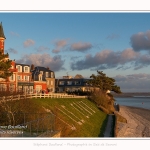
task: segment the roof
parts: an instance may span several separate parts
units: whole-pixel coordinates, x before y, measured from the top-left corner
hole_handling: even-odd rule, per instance
[[[82,75],[78,74],[73,78],[76,79],[83,79],[84,77]]]
[[[53,71],[47,68],[39,66],[34,67],[36,68],[40,71],[53,72]]]
[[[31,67],[29,66],[31,65],[26,64],[16,63],[16,65],[27,66]]]
[[[2,37],[6,39],[5,35],[4,34],[2,23],[1,21],[0,26],[0,37]]]

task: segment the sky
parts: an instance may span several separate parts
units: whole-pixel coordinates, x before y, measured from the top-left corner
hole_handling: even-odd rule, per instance
[[[150,92],[150,18],[150,13],[142,12],[75,12],[19,12],[15,13],[9,12],[0,12],[0,22],[2,22],[4,33],[6,38],[5,43],[5,53],[8,52],[11,60],[15,59],[17,63],[21,63],[38,66],[48,67],[55,72],[56,78],[62,78],[62,76],[70,75],[74,77],[77,74],[81,74],[83,77],[88,78],[93,74],[97,75],[97,70],[102,71],[108,76],[113,78],[116,80],[116,84],[121,88],[122,92]]]

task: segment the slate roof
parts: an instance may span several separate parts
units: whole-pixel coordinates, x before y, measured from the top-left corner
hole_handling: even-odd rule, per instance
[[[27,66],[31,67],[29,66],[31,65],[26,64],[16,63],[16,65]]]
[[[5,35],[4,34],[2,23],[1,21],[0,26],[0,37],[2,37],[6,39]]]
[[[42,77],[42,81],[46,81],[45,72],[50,72],[48,73],[53,72],[53,73],[55,72],[47,68],[39,66],[37,66],[33,69],[35,70],[30,71],[32,72],[32,79],[34,79],[34,81],[38,81],[39,80],[38,77],[39,73],[40,75],[40,71],[44,71],[43,72],[44,75]],[[54,77],[55,79],[55,75],[54,73]],[[50,73],[49,76],[50,78]]]

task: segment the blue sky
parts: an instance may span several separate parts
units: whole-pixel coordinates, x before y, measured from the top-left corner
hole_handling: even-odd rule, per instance
[[[87,78],[89,78],[91,74],[97,74],[96,70],[100,70],[107,74],[107,76],[115,78],[117,83],[123,92],[137,92],[141,91],[146,92],[150,92],[150,18],[150,13],[123,13],[101,12],[97,13],[91,12],[87,13],[83,12],[77,12],[73,13],[69,12],[64,13],[58,12],[21,13],[22,12],[14,13],[4,13],[0,12],[0,20],[3,25],[4,33],[6,37],[5,44],[5,52],[9,53],[11,60],[15,59],[16,62],[29,64],[40,65],[48,67],[55,72],[56,79],[68,74],[74,76],[80,74]]]

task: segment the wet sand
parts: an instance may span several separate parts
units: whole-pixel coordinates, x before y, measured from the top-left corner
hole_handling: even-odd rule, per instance
[[[127,119],[127,123],[123,123],[119,122],[117,124],[118,131],[117,138],[126,137],[133,137],[131,138],[140,137],[150,137],[150,110],[145,109],[141,108],[132,107],[126,106],[120,106],[120,109],[119,114],[126,118]]]

